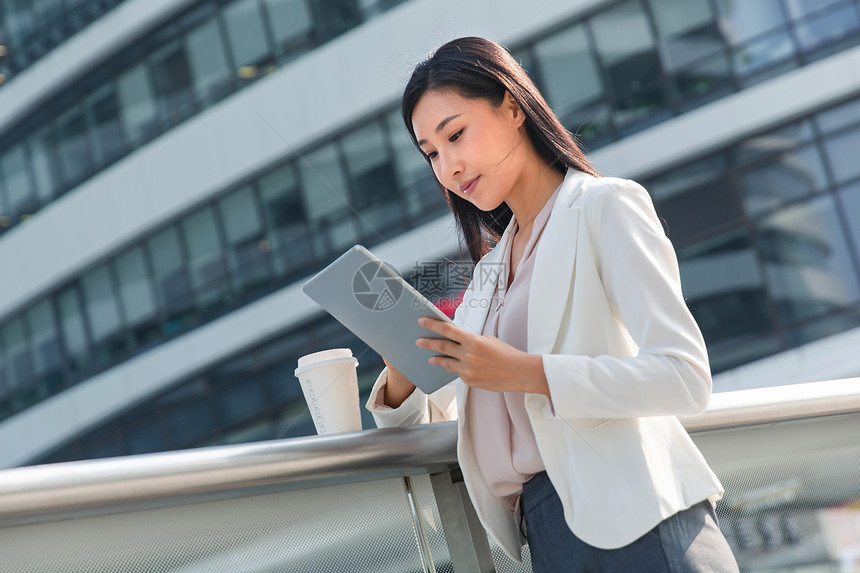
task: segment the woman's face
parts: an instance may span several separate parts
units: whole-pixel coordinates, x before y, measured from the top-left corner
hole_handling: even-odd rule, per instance
[[[524,114],[509,93],[498,108],[483,98],[474,99],[464,98],[450,88],[426,92],[419,100],[413,111],[412,124],[419,147],[428,158],[438,181],[448,189],[484,211],[492,210],[510,197],[511,193],[523,188],[528,142],[523,128]]]

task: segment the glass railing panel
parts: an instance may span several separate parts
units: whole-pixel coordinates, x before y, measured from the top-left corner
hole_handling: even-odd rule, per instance
[[[64,520],[0,528],[0,570],[22,573],[71,572],[210,573],[217,570],[235,573],[271,571],[343,573],[369,572],[382,573],[425,572],[402,477],[388,479],[205,501],[197,503],[156,508],[99,515],[82,515],[71,521]]]

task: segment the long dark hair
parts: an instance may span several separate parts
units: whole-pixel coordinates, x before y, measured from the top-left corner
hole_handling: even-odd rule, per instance
[[[549,164],[564,175],[569,167],[596,176],[597,172],[570,134],[560,122],[526,72],[503,46],[481,37],[466,37],[453,40],[440,47],[428,58],[416,66],[402,96],[401,113],[407,129],[417,148],[417,142],[412,123],[412,114],[420,98],[429,91],[451,87],[463,98],[484,98],[497,108],[503,103],[506,91],[510,93],[524,113],[526,134],[539,155]],[[489,249],[491,242],[499,240],[513,214],[505,203],[491,211],[482,211],[446,188],[437,181],[451,209],[473,262],[477,262]]]

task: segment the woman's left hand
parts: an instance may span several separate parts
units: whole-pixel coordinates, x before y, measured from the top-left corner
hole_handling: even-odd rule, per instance
[[[489,390],[500,391],[539,393],[549,395],[549,389],[543,369],[542,359],[540,355],[526,353],[494,337],[469,332],[450,323],[425,317],[418,320],[420,325],[448,339],[420,338],[415,342],[418,346],[437,352],[440,356],[431,357],[428,362],[441,366],[461,379],[470,386]]]

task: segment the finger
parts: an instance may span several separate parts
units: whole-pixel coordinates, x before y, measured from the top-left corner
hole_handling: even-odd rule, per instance
[[[428,359],[428,361],[431,364],[440,366],[444,368],[448,371],[459,376],[459,371],[458,373],[460,362],[453,358],[446,356],[434,356]]]
[[[417,346],[445,355],[452,356],[456,356],[460,346],[459,344],[446,339],[424,338],[420,338],[415,341]]]
[[[427,317],[421,317],[418,320],[420,326],[437,333],[447,338],[456,342],[461,342],[466,332],[451,323]]]

